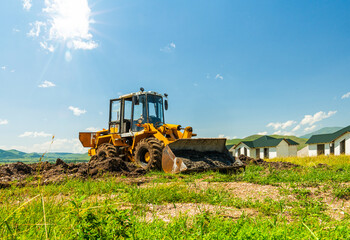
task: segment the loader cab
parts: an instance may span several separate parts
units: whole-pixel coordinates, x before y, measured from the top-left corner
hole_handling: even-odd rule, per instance
[[[121,96],[120,98],[110,100],[110,106],[109,129],[110,133],[116,133],[123,134],[127,133],[136,132],[143,130],[143,124],[148,123],[152,123],[156,128],[164,124],[164,115],[163,96],[157,93],[153,92],[141,92],[137,93]]]

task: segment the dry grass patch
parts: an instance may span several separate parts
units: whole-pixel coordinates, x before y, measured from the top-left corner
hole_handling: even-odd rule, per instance
[[[170,222],[174,218],[181,216],[185,216],[192,217],[196,215],[201,214],[205,212],[209,212],[209,213],[226,217],[234,219],[238,219],[243,215],[251,217],[258,215],[258,211],[253,209],[245,208],[246,209],[241,209],[226,207],[215,205],[208,204],[186,203],[173,203],[175,204],[157,205],[153,205],[151,204],[147,205],[147,212],[145,216],[145,220],[149,222],[158,219],[166,222]]]

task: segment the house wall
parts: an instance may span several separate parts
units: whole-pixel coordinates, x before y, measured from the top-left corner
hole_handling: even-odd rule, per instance
[[[345,138],[345,154],[350,155],[350,133],[347,133],[343,135],[337,139],[336,139],[334,144],[335,144],[334,154],[336,155],[340,155],[340,142],[344,140]]]
[[[308,152],[309,152],[308,156],[317,156],[317,145],[324,145],[324,155],[330,155],[330,143],[321,143],[317,144],[309,144],[308,147]]]
[[[270,147],[269,150],[269,157],[270,159],[278,157],[277,156],[277,148],[275,147]]]
[[[328,143],[323,145],[325,145],[325,154],[323,155],[330,155],[330,144]]]
[[[247,148],[247,156],[251,157],[250,156],[251,152],[252,152],[250,148],[246,145],[243,143],[239,144],[237,147],[236,145],[235,151],[235,155],[233,156],[239,157],[238,150],[240,147],[241,149],[241,154],[244,154],[244,147]]]
[[[300,157],[305,157],[309,156],[308,146],[305,147],[301,149],[302,150],[297,151],[297,156]]]
[[[297,145],[290,145],[284,140],[278,144],[276,148],[277,148],[277,157],[284,157],[293,156],[297,156]]]
[[[251,150],[250,148],[250,153],[249,157],[256,158],[256,150],[257,149],[253,148]]]
[[[298,145],[290,145],[289,148],[289,156],[297,156],[298,149]]]
[[[317,156],[317,144],[309,144],[308,147],[309,156]]]
[[[283,140],[284,141],[282,141],[278,144],[276,148],[277,152],[277,156],[280,157],[285,157],[289,156],[289,146],[287,142]]]

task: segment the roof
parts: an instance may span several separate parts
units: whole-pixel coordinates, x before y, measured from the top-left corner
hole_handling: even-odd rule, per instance
[[[308,141],[305,143],[308,144],[327,143],[333,142],[334,140],[338,138],[344,134],[348,132],[350,132],[350,125],[333,133],[328,134],[324,134],[312,135]]]
[[[227,150],[229,150],[235,145],[233,144],[229,145],[226,145]]]
[[[276,138],[265,135],[253,141],[243,141],[237,144],[236,146],[237,146],[241,143],[245,144],[246,145],[250,148],[255,148],[270,147],[274,147],[278,145],[281,141],[285,140],[288,144],[289,145],[298,145],[300,144],[290,139],[282,138]]]
[[[119,98],[130,98],[137,95],[150,94],[159,96],[164,97],[162,94],[152,91],[141,91],[137,92],[126,94],[119,96]]]

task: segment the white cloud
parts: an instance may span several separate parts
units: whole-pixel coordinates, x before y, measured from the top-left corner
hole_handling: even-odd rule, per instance
[[[33,132],[27,131],[22,134],[18,136],[21,137],[35,137],[33,138],[40,137],[51,137],[54,135],[46,133],[42,131],[43,132]]]
[[[287,136],[294,135],[294,133],[292,132],[285,131],[279,130],[273,133],[275,135],[280,135]]]
[[[296,122],[292,120],[289,120],[283,123],[278,122],[274,123],[272,122],[267,125],[267,127],[272,127],[276,130],[281,129],[285,129],[295,124]]]
[[[46,42],[40,42],[40,46],[45,49],[49,51],[50,52],[54,52],[55,50],[54,46],[49,44]]]
[[[2,66],[1,68],[2,70],[6,70],[6,66]]]
[[[8,124],[8,120],[4,119],[0,119],[0,125],[7,125]]]
[[[20,32],[20,30],[16,28],[13,28],[12,31],[16,33],[16,32]]]
[[[47,81],[45,80],[44,82],[39,85],[38,86],[38,87],[43,88],[55,87],[56,85],[53,83],[49,81]]]
[[[65,43],[68,48],[77,49],[90,50],[98,47],[98,44],[93,40],[93,36],[90,31],[91,29],[90,25],[95,22],[91,17],[91,10],[88,4],[88,0],[45,0],[45,6],[42,10],[45,14],[46,19],[43,21],[37,21],[31,24],[32,28],[28,34],[30,36],[40,38],[40,43],[41,47],[52,52],[55,48],[56,43]]]
[[[97,43],[93,41],[87,42],[85,42],[81,40],[75,40],[71,43],[73,44],[73,49],[80,49],[87,50],[91,50],[98,47],[98,44]]]
[[[349,92],[345,94],[340,98],[342,99],[349,98],[350,96],[350,92]]]
[[[27,10],[28,11],[31,9],[32,5],[32,0],[22,0],[23,5],[23,9]]]
[[[9,71],[12,73],[13,73],[16,71],[14,70]]]
[[[229,136],[225,136],[224,134],[220,134],[219,133],[218,138],[222,138],[231,139],[238,138],[236,136],[232,137]]]
[[[93,132],[101,131],[103,129],[99,129],[94,127],[90,127],[86,128],[86,131]]]
[[[257,135],[267,135],[267,131],[263,131],[265,132],[258,132]]]
[[[75,116],[79,116],[86,113],[87,112],[86,110],[82,110],[77,107],[69,106],[68,109],[72,111]]]
[[[79,153],[86,153],[87,149],[83,147],[80,141],[76,138],[72,139],[60,138],[56,139],[56,137],[53,141],[51,140],[45,142],[32,144],[33,145],[23,146],[1,146],[1,148],[7,150],[14,149],[25,152],[32,152],[43,153],[48,151],[53,152],[58,152]]]
[[[218,79],[223,80],[224,79],[222,75],[218,74],[215,76],[215,79]]]
[[[292,131],[293,132],[298,131],[300,128],[301,127],[299,123],[298,125],[293,128]]]
[[[171,42],[171,43],[160,49],[160,51],[169,53],[175,50],[176,46],[175,43]]]
[[[319,112],[318,112],[313,115],[305,115],[301,122],[299,123],[302,125],[307,125],[307,124],[311,126],[312,125],[315,123],[327,118],[331,117],[332,115],[336,114],[337,111],[330,111],[327,113],[321,111]]]
[[[31,37],[39,37],[40,33],[41,33],[41,29],[44,28],[46,32],[46,23],[39,21],[35,21],[34,23],[30,23],[31,29],[27,35]]]
[[[308,132],[314,130],[316,127],[316,125],[311,125],[313,126],[307,127],[303,130],[306,132]]]

